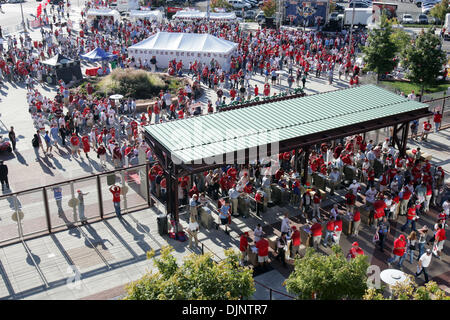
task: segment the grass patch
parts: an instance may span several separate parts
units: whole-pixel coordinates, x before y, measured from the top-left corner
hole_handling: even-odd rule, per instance
[[[424,29],[433,27],[437,28],[442,26],[430,24],[403,24],[402,26],[406,28],[424,28]]]
[[[421,89],[420,86],[410,82],[394,81],[381,81],[382,85],[389,86],[405,93],[405,94],[409,94],[413,89],[416,94],[420,94]],[[424,93],[433,93],[440,92],[448,90],[447,89],[450,85],[450,83],[446,82],[441,82],[432,87],[424,89]]]

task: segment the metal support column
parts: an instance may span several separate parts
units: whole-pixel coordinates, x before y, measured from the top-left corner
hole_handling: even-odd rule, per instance
[[[97,176],[97,191],[99,207],[100,214],[100,218],[103,219],[104,215],[103,202],[102,196],[101,183],[100,176]]]
[[[48,197],[47,195],[46,188],[44,188],[42,189],[43,195],[44,205],[46,217],[48,232],[51,233],[51,229],[52,229],[51,225],[50,212],[48,201]]]
[[[402,139],[401,146],[399,146],[400,155],[403,157],[406,155],[406,151],[408,135],[409,126],[409,122],[405,122],[403,126],[402,133]]]
[[[303,170],[302,183],[305,184],[307,183],[308,177],[309,155],[310,157],[310,146],[305,146],[304,150],[303,165]]]

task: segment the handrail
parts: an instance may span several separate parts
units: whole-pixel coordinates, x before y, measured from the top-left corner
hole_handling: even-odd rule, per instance
[[[264,287],[264,288],[279,294],[285,296],[294,300],[297,298],[294,297],[279,291],[266,286],[263,284],[255,280],[254,281],[254,282],[263,287]]]
[[[0,200],[6,198],[17,195],[36,191],[49,188],[63,184],[66,184],[95,177],[102,176],[114,173],[120,171],[134,169],[141,168],[147,165],[152,165],[158,162],[156,161],[146,161],[148,162],[129,167],[116,169],[110,171],[106,171],[99,173],[92,174],[88,176],[85,176],[63,181],[56,183],[46,185],[14,192],[0,195]]]

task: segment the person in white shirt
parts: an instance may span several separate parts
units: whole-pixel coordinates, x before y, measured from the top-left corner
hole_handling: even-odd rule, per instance
[[[194,238],[195,242],[195,245],[198,246],[198,239],[197,234],[198,236],[199,227],[198,223],[195,221],[194,217],[190,217],[190,222],[188,226],[189,240],[189,248],[192,248],[192,241]]]
[[[349,189],[352,190],[353,194],[357,197],[357,192],[361,190],[361,187],[359,183],[355,180],[354,179],[351,185],[350,183]]]
[[[261,224],[258,224],[254,231],[254,237],[255,237],[254,241],[255,243],[259,241],[263,235],[264,233],[262,229],[262,228]]]
[[[428,268],[431,262],[432,257],[431,250],[432,249],[427,249],[425,253],[421,256],[418,262],[417,271],[415,275],[417,277],[421,275],[423,273],[425,278],[425,282],[428,282],[429,280],[428,272]]]
[[[333,207],[330,212],[332,217],[334,218],[332,219],[337,219],[335,218],[339,215],[338,204],[335,203],[333,206]]]
[[[235,216],[239,215],[238,214],[238,199],[240,194],[236,189],[236,185],[233,185],[231,189],[229,190],[229,194],[232,210],[232,214]]]
[[[378,192],[375,187],[376,186],[371,186],[370,189],[367,190],[365,194],[366,196],[366,203],[369,204],[373,205],[374,201],[375,203],[375,198]]]
[[[447,216],[447,217],[450,216],[450,200],[448,199],[443,202],[442,207],[443,210]]]
[[[413,90],[408,96],[407,98],[410,100],[416,100],[416,96]]]
[[[281,233],[287,235],[289,233],[290,229],[290,223],[288,218],[289,214],[287,213],[286,212],[282,221],[281,228]]]
[[[266,175],[262,178],[262,182],[261,187],[262,187],[264,192],[266,193],[267,197],[268,198],[266,198],[268,202],[271,202],[271,176],[267,175]]]
[[[338,168],[333,168],[333,170],[330,174],[329,176],[330,180],[330,195],[334,195],[334,191],[337,185],[340,183],[340,179],[341,175],[338,170]]]

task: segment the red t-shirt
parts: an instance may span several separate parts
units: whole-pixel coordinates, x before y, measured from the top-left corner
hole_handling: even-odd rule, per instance
[[[336,229],[336,231],[342,231],[342,220],[336,220],[334,223],[334,225]]]
[[[291,238],[293,247],[294,246],[299,246],[301,244],[301,240],[300,233],[298,230],[295,230],[292,235]]]
[[[267,239],[262,238],[258,242],[257,241],[255,245],[258,249],[258,256],[259,256],[263,257],[268,255],[268,253],[269,243]]]
[[[247,250],[248,245],[248,241],[246,236],[242,235],[240,239],[240,251],[243,252]]]
[[[350,205],[354,205],[355,203],[356,198],[354,194],[351,192],[352,193],[348,193],[345,195],[346,199],[346,203]]]
[[[399,256],[403,256],[405,252],[406,245],[406,241],[404,241],[399,238],[394,241],[394,247],[393,254]]]
[[[79,144],[79,138],[76,136],[72,136],[70,139],[71,144],[74,146],[78,146]]]
[[[120,202],[120,192],[121,190],[119,186],[116,190],[110,189],[111,194],[112,192],[113,198],[113,202]]]
[[[445,230],[446,229],[439,229],[436,234],[435,237],[436,240],[441,241],[445,240],[446,239]]]
[[[321,236],[322,234],[322,226],[318,223],[316,223],[311,226],[311,231],[313,236]]]
[[[354,213],[353,220],[355,222],[360,221],[360,213],[361,212],[357,211]]]
[[[378,200],[374,202],[374,208],[375,212],[374,214],[374,218],[377,219],[385,215],[384,210],[386,207],[386,203],[383,201],[385,200]]]
[[[314,195],[313,200],[314,203],[316,204],[320,203],[320,200],[321,198],[318,192],[317,191]]]
[[[408,209],[407,215],[407,219],[409,220],[413,220],[416,215],[416,208],[414,207],[412,207]]]
[[[326,226],[328,231],[334,231],[335,227],[335,222],[331,221],[330,220],[327,224],[327,226]]]

